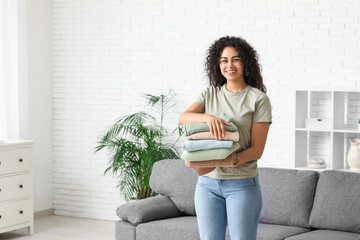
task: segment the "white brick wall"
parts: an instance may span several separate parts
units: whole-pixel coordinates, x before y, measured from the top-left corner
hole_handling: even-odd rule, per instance
[[[360,118],[360,93],[350,93],[346,96],[347,98],[345,102],[346,103],[347,103],[345,107],[347,107],[346,111],[347,115],[345,118],[345,124],[348,125],[357,125]]]
[[[330,92],[310,92],[311,96],[310,97],[310,118],[326,118],[331,119],[332,117],[332,106],[333,108],[332,101],[332,93]]]
[[[146,104],[140,96],[145,93],[157,94],[166,93],[169,87],[173,87],[178,94],[179,104],[165,121],[166,125],[172,129],[176,127],[179,114],[192,103],[207,84],[203,68],[205,53],[210,44],[216,39],[225,35],[235,35],[244,37],[256,48],[260,56],[265,82],[273,107],[273,119],[266,149],[260,165],[289,167],[292,160],[292,132],[294,113],[294,90],[298,88],[360,89],[360,41],[360,4],[357,0],[347,1],[313,0],[273,1],[261,0],[247,1],[225,0],[221,1],[209,0],[190,1],[186,0],[53,0],[53,64],[54,104],[53,109],[54,159],[54,206],[56,214],[108,219],[116,219],[115,208],[124,201],[115,187],[117,182],[110,176],[103,176],[103,170],[107,167],[106,152],[94,153],[97,138],[104,129],[120,116],[141,110]]]
[[[312,159],[323,159],[327,165],[328,168],[331,168],[331,160],[330,162],[331,156],[331,139],[330,132],[309,132],[310,136],[309,137],[310,144],[309,145],[309,160]]]

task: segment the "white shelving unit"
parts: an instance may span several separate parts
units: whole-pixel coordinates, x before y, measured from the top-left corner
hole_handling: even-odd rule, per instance
[[[296,90],[295,95],[295,134],[294,168],[308,168],[308,163],[311,158],[320,158],[325,160],[327,169],[350,170],[347,161],[347,154],[349,147],[349,139],[354,138],[360,138],[360,131],[358,128],[358,119],[360,119],[360,91],[353,91],[315,90]],[[306,121],[307,118],[318,119],[323,119],[317,127],[306,127]],[[330,124],[325,126],[326,119]],[[324,122],[323,126],[321,122]]]

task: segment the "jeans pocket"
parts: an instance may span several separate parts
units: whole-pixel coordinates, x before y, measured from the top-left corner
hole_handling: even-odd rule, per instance
[[[199,176],[197,183],[197,185],[198,185],[208,188],[212,188],[212,186],[214,186],[216,182],[216,180],[211,178],[207,176]]]

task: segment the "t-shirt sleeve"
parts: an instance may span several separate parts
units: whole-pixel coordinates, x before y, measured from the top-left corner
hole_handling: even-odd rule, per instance
[[[272,122],[272,108],[269,97],[265,94],[262,94],[258,99],[255,104],[255,110],[253,114],[253,122]]]
[[[203,91],[198,97],[195,101],[195,102],[200,103],[205,109],[205,103],[207,96],[207,89]]]

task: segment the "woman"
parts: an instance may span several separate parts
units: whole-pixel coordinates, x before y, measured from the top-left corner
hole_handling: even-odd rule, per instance
[[[219,39],[208,49],[208,54],[205,65],[209,79],[210,87],[203,91],[199,97],[179,118],[179,124],[202,123],[208,124],[210,132],[214,139],[221,140],[225,135],[224,125],[232,125],[224,120],[216,117],[224,113],[238,129],[240,148],[225,159],[194,162],[186,162],[188,166],[193,168],[200,175],[195,192],[195,207],[197,215],[200,236],[202,240],[225,240],[226,227],[228,224],[231,240],[255,240],[262,203],[262,199],[257,172],[257,161],[263,153],[270,124],[272,120],[270,100],[265,93],[266,91],[261,74],[256,51],[242,38],[225,36]]]

